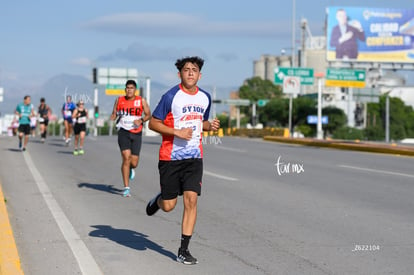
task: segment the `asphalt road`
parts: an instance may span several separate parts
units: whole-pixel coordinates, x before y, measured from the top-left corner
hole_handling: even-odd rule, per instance
[[[88,137],[85,144],[86,155],[73,157],[71,148],[65,147],[62,138],[50,137],[45,144],[39,143],[37,138],[31,140],[25,153],[17,151],[17,138],[0,137],[0,178],[24,274],[302,274],[411,274],[414,269],[414,158],[289,145],[244,138],[205,138],[203,190],[199,202],[197,224],[189,249],[200,262],[195,266],[185,266],[174,261],[179,246],[182,200],[171,213],[159,212],[151,218],[145,215],[145,205],[159,190],[157,164],[160,137],[144,137],[139,167],[131,186],[132,198],[121,197],[120,155],[115,137]]]

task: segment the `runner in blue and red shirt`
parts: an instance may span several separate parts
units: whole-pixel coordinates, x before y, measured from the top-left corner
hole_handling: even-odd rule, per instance
[[[159,168],[161,192],[154,197],[148,204],[146,209],[147,215],[153,215],[159,209],[168,212],[174,209],[179,195],[183,195],[184,210],[183,215],[181,245],[178,251],[177,261],[186,264],[195,264],[199,262],[190,253],[188,247],[195,226],[197,213],[197,198],[201,193],[203,165],[202,131],[216,131],[221,126],[219,121],[216,117],[212,122],[208,121],[211,103],[211,97],[207,92],[197,86],[197,82],[201,77],[201,70],[205,60],[198,57],[187,57],[177,60],[176,65],[181,82],[172,88],[164,94],[153,113],[149,124],[149,128],[161,134],[163,138],[159,153]]]
[[[66,98],[66,102],[63,105],[61,110],[64,121],[65,133],[65,140],[66,146],[69,146],[71,136],[73,127],[73,122],[72,118],[73,112],[76,108],[76,106],[74,102],[73,103],[72,98],[69,94]]]

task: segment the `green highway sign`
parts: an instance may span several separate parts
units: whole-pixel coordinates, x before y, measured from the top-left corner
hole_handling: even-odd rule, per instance
[[[345,69],[331,68],[327,68],[326,75],[325,85],[332,87],[343,87],[364,88],[365,86],[365,82],[366,74],[365,70]]]
[[[125,90],[125,84],[107,84],[106,87],[106,89],[117,90]]]
[[[257,101],[257,105],[260,107],[262,107],[266,105],[269,101],[269,99],[260,99]]]
[[[312,68],[306,68],[284,67],[276,67],[274,71],[275,75],[275,79],[274,83],[277,84],[283,84],[283,80],[285,76],[287,76],[300,77],[301,83],[299,84],[304,85],[313,85],[314,81],[314,72]]]

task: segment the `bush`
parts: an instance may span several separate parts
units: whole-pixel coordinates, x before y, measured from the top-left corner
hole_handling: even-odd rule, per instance
[[[306,124],[302,124],[295,127],[295,130],[302,133],[305,137],[311,137],[315,136],[315,127],[311,127],[311,126]]]
[[[359,129],[349,127],[345,126],[347,127],[342,127],[338,129],[334,132],[332,137],[335,139],[353,140],[357,139],[362,140],[364,140],[364,131]]]

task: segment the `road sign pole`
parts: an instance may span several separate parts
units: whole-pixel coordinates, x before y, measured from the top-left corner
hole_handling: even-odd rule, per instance
[[[98,105],[98,90],[95,86],[94,93],[94,107],[97,107]],[[97,136],[98,135],[97,126],[97,119],[95,115],[94,116],[94,126],[93,124],[94,130],[94,136]]]
[[[352,87],[349,87],[348,90],[347,111],[348,113],[348,126],[350,127],[354,127],[355,125],[354,119],[354,115],[352,111],[353,92],[353,91]]]
[[[320,77],[318,80],[318,108],[317,113],[318,117],[317,128],[317,139],[323,139],[322,124],[322,80]]]
[[[292,112],[293,98],[293,94],[289,94],[289,127],[288,125],[289,129],[289,133],[290,137],[294,136],[292,134]]]
[[[238,105],[236,109],[237,114],[236,121],[236,128],[238,128],[239,130],[240,126],[240,108]]]
[[[324,74],[325,73],[318,73],[314,75],[318,78],[318,95],[317,114],[317,139],[323,139],[322,120],[322,85]]]
[[[256,123],[256,103],[253,103],[252,106],[252,126],[255,127]]]

